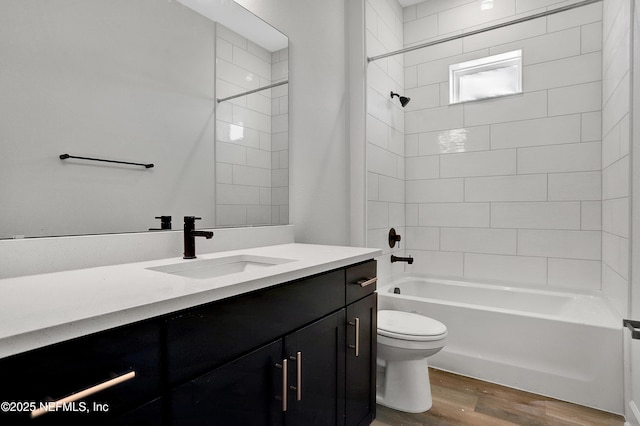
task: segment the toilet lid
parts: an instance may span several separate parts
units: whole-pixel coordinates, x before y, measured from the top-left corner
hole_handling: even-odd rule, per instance
[[[425,338],[439,336],[447,333],[447,329],[444,324],[434,319],[417,314],[407,312],[390,310],[380,310],[377,317],[378,321],[377,326],[379,333],[391,337],[407,338],[408,339],[412,336],[417,340],[425,340]]]

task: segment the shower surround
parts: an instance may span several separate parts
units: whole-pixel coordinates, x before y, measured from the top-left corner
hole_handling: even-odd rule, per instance
[[[368,100],[367,131],[369,246],[384,247],[384,228],[401,226],[406,236],[403,250],[417,259],[406,271],[473,280],[588,290],[605,290],[621,315],[625,315],[628,272],[628,22],[624,26],[626,1],[598,2],[594,4],[371,62],[368,67]],[[432,0],[402,9],[394,0],[367,0],[367,53],[369,57],[550,9],[562,2],[554,1],[537,2],[493,1],[490,8],[480,9],[487,2],[471,1],[448,2]],[[523,93],[499,98],[449,105],[448,65],[519,49],[523,50]],[[384,95],[395,88],[412,99],[404,110]]]
[[[601,3],[585,7],[405,54],[405,91],[418,102],[408,105],[405,119],[406,157],[406,193],[408,233],[423,235],[428,238],[410,239],[407,248],[417,253],[416,271],[481,280],[600,289],[601,208],[601,94],[602,88]],[[449,106],[448,65],[518,49],[523,49],[523,94]],[[429,14],[417,6],[405,15],[407,41],[419,41],[484,23],[473,10],[477,3],[462,7]],[[491,12],[492,20],[509,17],[511,10],[495,7]],[[431,29],[437,20],[438,34],[420,30]]]

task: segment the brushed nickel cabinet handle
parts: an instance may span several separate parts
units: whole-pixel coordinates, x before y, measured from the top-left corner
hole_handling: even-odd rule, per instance
[[[293,390],[296,390],[296,397],[297,401],[301,401],[302,397],[302,352],[298,351],[295,357],[291,355],[290,359],[296,361],[297,376],[296,379],[296,386],[289,387]]]
[[[49,407],[55,407],[77,401],[96,393],[107,389],[121,383],[135,378],[135,371],[131,371],[91,387],[68,396],[59,400],[47,403],[47,405],[35,410],[30,413],[30,418],[35,418],[40,416],[49,412]]]
[[[374,277],[370,279],[364,279],[357,281],[357,285],[358,283],[361,287],[365,287],[367,286],[375,283],[378,281],[378,277]]]
[[[282,400],[282,411],[285,412],[287,411],[287,403],[288,381],[288,360],[283,358],[282,364],[275,364],[276,367],[282,369],[282,397],[275,397]]]
[[[350,348],[355,349],[355,356],[359,358],[359,351],[360,343],[359,345],[360,337],[360,320],[357,316],[354,321],[355,322],[349,322],[349,326],[350,325],[355,327],[355,345],[349,345]]]

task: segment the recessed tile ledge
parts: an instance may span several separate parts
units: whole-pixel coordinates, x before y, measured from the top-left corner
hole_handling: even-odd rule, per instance
[[[211,278],[192,278],[148,269],[190,261],[179,257],[2,279],[0,285],[0,358],[88,334],[260,289],[371,259],[381,254],[379,249],[291,243],[286,244],[202,254],[194,261],[239,256],[250,259],[261,258],[277,258],[291,261]]]

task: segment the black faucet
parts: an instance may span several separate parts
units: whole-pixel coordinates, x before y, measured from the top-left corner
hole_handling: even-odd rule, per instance
[[[195,230],[195,220],[200,220],[200,217],[188,216],[184,216],[184,259],[194,259],[197,257],[195,253],[195,237],[204,237],[207,239],[211,239],[214,234],[210,231],[199,231]]]
[[[408,264],[412,264],[414,260],[411,256],[407,257],[400,257],[393,255],[391,255],[391,261],[392,263],[397,262],[407,262]]]

